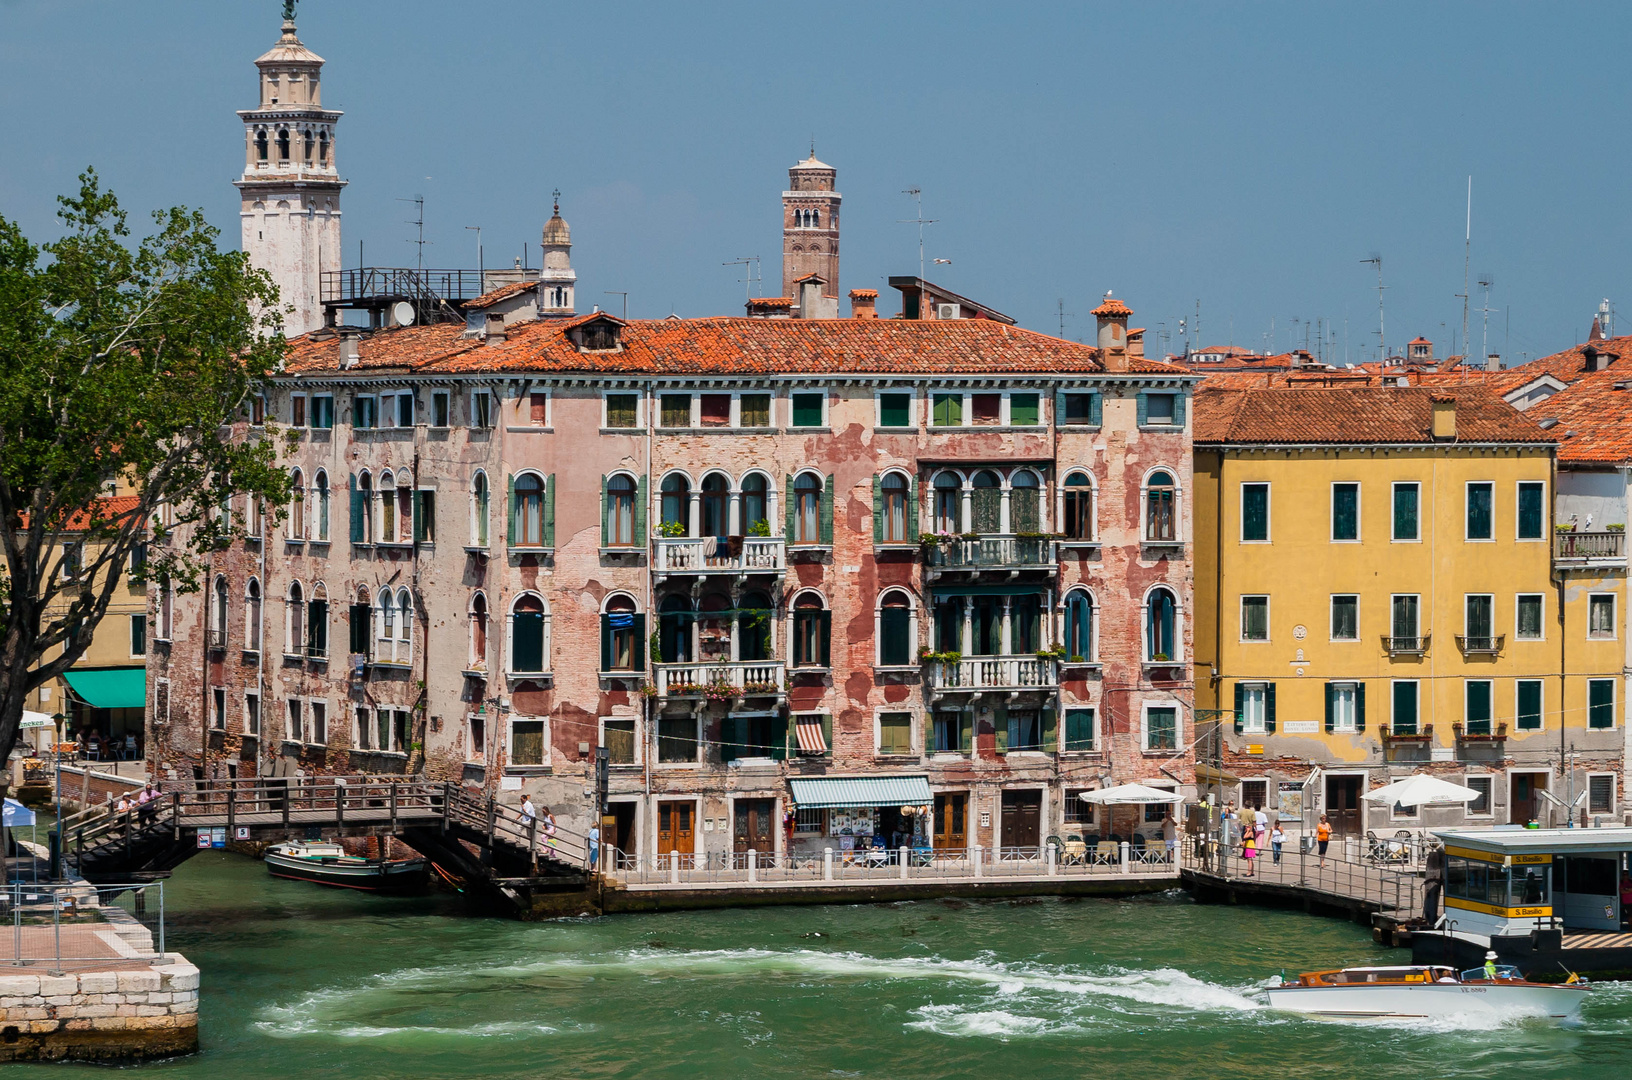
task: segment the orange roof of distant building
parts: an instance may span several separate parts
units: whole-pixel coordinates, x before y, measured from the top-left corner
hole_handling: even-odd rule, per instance
[[[479,310],[488,307],[508,298],[537,287],[541,283],[531,280],[510,283],[496,288],[481,296],[469,301],[464,305],[468,311],[472,309]]]
[[[1205,383],[1195,397],[1195,444],[1406,444],[1435,442],[1431,430],[1432,398],[1449,396],[1457,405],[1457,443],[1553,444],[1547,432],[1482,385],[1472,384],[1453,391],[1415,387],[1377,386],[1335,388],[1309,386],[1230,390],[1218,390]]]
[[[1092,310],[1090,314],[1099,317],[1106,317],[1127,316],[1132,314],[1132,310],[1124,303],[1120,299],[1108,296],[1099,306]]]
[[[1541,422],[1556,422],[1547,430],[1559,443],[1560,463],[1583,465],[1632,465],[1632,388],[1632,372],[1610,369],[1585,376],[1563,390],[1531,406],[1526,414]]]

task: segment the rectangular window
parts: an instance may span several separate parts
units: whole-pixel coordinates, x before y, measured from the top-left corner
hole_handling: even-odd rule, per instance
[[[795,428],[815,428],[824,426],[825,393],[819,392],[808,392],[790,394],[791,414],[791,426]]]
[[[1095,750],[1095,710],[1091,708],[1066,709],[1065,718],[1065,751],[1070,752],[1086,752]]]
[[[670,429],[690,428],[691,424],[691,414],[692,398],[690,394],[681,394],[665,393],[660,396],[660,427]]]
[[[1001,423],[1001,395],[993,393],[976,393],[971,395],[971,419],[973,424],[979,426],[995,426]]]
[[[963,713],[952,711],[935,712],[933,723],[933,753],[966,753],[969,748],[964,738]]]
[[[289,699],[287,702],[288,724],[285,734],[285,740],[295,742],[304,742],[304,721],[303,702],[297,699]]]
[[[130,657],[142,657],[147,655],[147,616],[143,614],[132,614],[130,618]]]
[[[1415,735],[1418,731],[1418,685],[1416,681],[1403,680],[1393,683],[1391,733],[1395,735]]]
[[[354,400],[353,421],[353,427],[357,429],[374,429],[377,425],[377,399],[371,396],[358,395]]]
[[[937,428],[963,426],[963,395],[959,393],[934,393],[932,397],[932,426]]]
[[[1465,684],[1465,710],[1464,714],[1465,730],[1468,735],[1492,735],[1493,699],[1493,683],[1488,680],[1468,680]]]
[[[823,835],[829,811],[825,809],[805,809],[801,808],[796,811],[794,830],[796,834],[807,835]]]
[[[542,766],[545,762],[544,720],[512,720],[510,724],[510,737],[509,764],[515,766]]]
[[[1613,814],[1615,807],[1615,795],[1616,779],[1613,774],[1597,774],[1588,776],[1588,791],[1587,810],[1589,814]]]
[[[1410,643],[1418,639],[1419,619],[1419,597],[1415,595],[1395,595],[1392,600],[1391,635],[1397,641],[1396,648],[1415,648]]]
[[[471,715],[469,719],[469,754],[472,761],[485,761],[486,727],[486,717],[482,715]]]
[[[415,400],[412,391],[403,391],[395,395],[395,427],[408,428],[415,426]]]
[[[741,394],[739,406],[739,426],[743,428],[767,428],[771,426],[770,411],[771,396],[767,394]]]
[[[913,393],[882,393],[878,399],[878,427],[904,428],[913,426],[912,414]]]
[[[1355,641],[1359,640],[1358,621],[1358,596],[1350,594],[1331,596],[1331,619],[1330,636],[1333,641]]]
[[[1053,748],[1044,747],[1043,742],[1041,715],[1037,709],[1010,709],[1007,718],[1007,750],[1011,752],[1016,751],[1045,751]]]
[[[903,755],[910,754],[912,750],[911,742],[912,716],[911,712],[888,712],[879,715],[879,754],[884,755]]]
[[[310,427],[314,430],[331,430],[334,426],[334,399],[332,395],[313,395],[310,402]]]
[[[1541,640],[1543,636],[1543,610],[1544,600],[1542,594],[1518,594],[1516,598],[1516,637],[1521,640]]]
[[[1337,542],[1358,541],[1360,537],[1359,528],[1359,511],[1360,485],[1356,483],[1339,483],[1332,486],[1332,541]]]
[[[1420,541],[1420,484],[1413,482],[1393,484],[1392,540],[1397,541]]]
[[[290,422],[292,427],[307,427],[307,399],[305,394],[291,394],[290,401]]]
[[[1359,730],[1358,717],[1358,696],[1356,684],[1335,683],[1330,685],[1330,691],[1332,707],[1332,731],[1336,733],[1354,733]]]
[[[1031,393],[1010,394],[1010,426],[1036,426],[1040,424],[1039,394]]]
[[[266,404],[264,395],[256,394],[250,398],[250,424],[257,427],[265,425]]]
[[[1178,745],[1178,715],[1176,707],[1163,707],[1147,708],[1145,715],[1145,733],[1144,748],[1148,751],[1169,751],[1176,750]]]
[[[370,711],[367,707],[359,706],[354,709],[355,730],[354,735],[355,744],[359,749],[369,750],[375,748],[376,730]]]
[[[636,763],[635,746],[635,722],[634,718],[618,719],[610,718],[603,719],[602,732],[602,745],[608,749],[608,763],[614,765],[632,765]]]
[[[1247,734],[1262,734],[1266,732],[1266,720],[1267,688],[1263,685],[1242,685],[1241,690],[1241,713],[1242,731]]]
[[[1615,727],[1615,679],[1591,679],[1588,684],[1588,727],[1592,729],[1608,729]]]
[[[1588,637],[1594,639],[1612,639],[1616,638],[1615,613],[1615,597],[1611,594],[1594,594],[1589,596],[1588,623]]]
[[[1241,640],[1248,642],[1264,642],[1269,640],[1269,596],[1242,596],[1241,601]]]
[[[212,699],[211,722],[212,727],[217,730],[224,730],[226,717],[226,688],[217,687],[212,689]]]
[[[549,392],[531,391],[528,396],[529,421],[531,426],[547,426],[549,421]]]
[[[1541,482],[1519,482],[1518,487],[1517,538],[1521,540],[1538,540],[1544,538],[1544,500],[1545,484]]]
[[[1242,807],[1255,810],[1265,808],[1267,801],[1268,781],[1263,779],[1250,779],[1241,781],[1241,803]]]
[[[700,408],[700,422],[702,426],[713,427],[729,427],[731,422],[731,412],[732,396],[728,394],[705,394],[701,395]]]
[[[1171,393],[1148,393],[1144,395],[1147,404],[1146,423],[1150,425],[1171,425],[1175,423],[1176,395]]]
[[[697,720],[690,716],[660,716],[658,720],[658,760],[662,763],[679,763],[696,762],[698,754]]]
[[[1489,482],[1472,482],[1466,486],[1466,539],[1470,541],[1481,541],[1493,539],[1493,484]]]
[[[244,730],[246,734],[257,737],[260,733],[260,697],[258,693],[252,691],[245,694],[245,723]]]
[[[315,701],[310,703],[312,737],[311,741],[316,744],[326,744],[328,740],[326,724],[327,714],[327,702]]]
[[[1466,647],[1470,649],[1487,650],[1495,647],[1494,636],[1494,597],[1487,594],[1470,594],[1465,596],[1465,616],[1464,631],[1466,639]]]
[[[472,391],[471,398],[471,427],[479,429],[491,428],[493,420],[492,397],[490,392],[483,390]]]
[[[448,428],[450,419],[450,395],[448,391],[433,391],[431,395],[431,415],[430,426],[437,428]]]
[[[1541,730],[1543,726],[1543,681],[1538,679],[1522,679],[1516,681],[1516,728],[1521,731],[1530,731]]]
[[[1247,483],[1241,485],[1241,542],[1265,542],[1269,540],[1270,521],[1269,485],[1265,483]]]
[[[1098,395],[1091,393],[1066,393],[1061,396],[1061,414],[1058,421],[1061,426],[1095,426],[1097,422],[1097,411],[1096,407]]]
[[[604,427],[612,429],[632,429],[638,427],[639,401],[639,394],[619,394],[605,395],[605,405],[606,413]]]
[[[1492,812],[1493,777],[1486,775],[1464,776],[1463,785],[1480,793],[1479,797],[1466,804],[1466,814],[1473,816],[1489,816]]]

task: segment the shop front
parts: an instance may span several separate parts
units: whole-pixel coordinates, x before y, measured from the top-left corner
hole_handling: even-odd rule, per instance
[[[72,668],[62,674],[68,688],[68,713],[65,728],[65,738],[81,742],[92,760],[107,761],[139,757],[142,751],[146,697],[146,670],[141,667]]]
[[[787,811],[788,851],[796,855],[820,856],[829,847],[840,860],[893,858],[903,847],[926,853],[933,848],[934,827],[931,815],[936,803],[924,775],[791,778],[792,804]]]

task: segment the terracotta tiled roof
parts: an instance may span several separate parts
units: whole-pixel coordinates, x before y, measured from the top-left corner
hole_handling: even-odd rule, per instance
[[[473,300],[466,302],[466,310],[479,310],[493,305],[508,298],[537,287],[540,283],[536,281],[520,281],[501,286]]]
[[[622,327],[619,350],[579,352],[566,331],[589,320],[611,318],[601,313],[569,320],[546,320],[512,325],[501,344],[462,337],[462,325],[417,326],[376,331],[360,339],[358,373],[377,374],[384,370],[460,373],[499,372],[558,373],[699,374],[906,373],[916,374],[1102,373],[1099,349],[989,320],[764,319],[728,317],[704,319],[610,320]],[[339,339],[307,336],[292,341],[286,370],[291,374],[339,373]],[[1129,373],[1186,376],[1182,367],[1132,355]]]
[[[1612,368],[1585,376],[1567,388],[1531,406],[1526,414],[1539,422],[1557,421],[1547,432],[1559,442],[1559,460],[1564,463],[1632,465],[1632,389],[1618,389],[1623,386],[1632,386],[1632,371],[1616,371]]]
[[[104,523],[115,521],[135,510],[141,500],[136,496],[114,496],[98,498],[94,501],[97,515]],[[63,531],[73,532],[85,529],[90,524],[91,510],[83,508],[74,512],[63,527]]]
[[[1431,443],[1431,397],[1453,397],[1457,406],[1457,443],[1512,443],[1546,445],[1554,442],[1550,434],[1484,387],[1476,384],[1456,388],[1390,387],[1327,388],[1323,387],[1287,387],[1241,390],[1216,390],[1205,384],[1195,397],[1195,444],[1282,444]]]
[[[1102,304],[1095,308],[1090,314],[1099,317],[1127,316],[1132,314],[1131,309],[1119,299],[1112,297],[1107,297]]]
[[[1565,382],[1572,382],[1585,375],[1593,374],[1586,369],[1586,351],[1590,348],[1601,357],[1609,357],[1609,369],[1620,368],[1623,378],[1632,377],[1632,336],[1618,336],[1584,343],[1526,364],[1506,369],[1504,373],[1507,390],[1522,385],[1544,374],[1550,374]]]
[[[859,288],[850,290],[849,295],[853,298],[867,298],[876,299],[878,295],[878,290],[872,289]]]

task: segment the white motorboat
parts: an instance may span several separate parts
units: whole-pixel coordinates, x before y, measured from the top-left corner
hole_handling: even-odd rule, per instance
[[[423,886],[427,878],[427,862],[424,858],[389,860],[375,860],[347,854],[339,844],[307,841],[292,841],[269,846],[263,858],[270,873],[275,876],[372,892],[415,890]]]
[[[1564,983],[1545,983],[1526,980],[1515,966],[1494,965],[1460,971],[1447,966],[1361,967],[1305,973],[1293,981],[1274,982],[1266,989],[1270,1007],[1322,1017],[1353,1018],[1395,1017],[1400,1018],[1448,1017],[1473,1013],[1576,1019],[1590,986],[1572,974]]]

